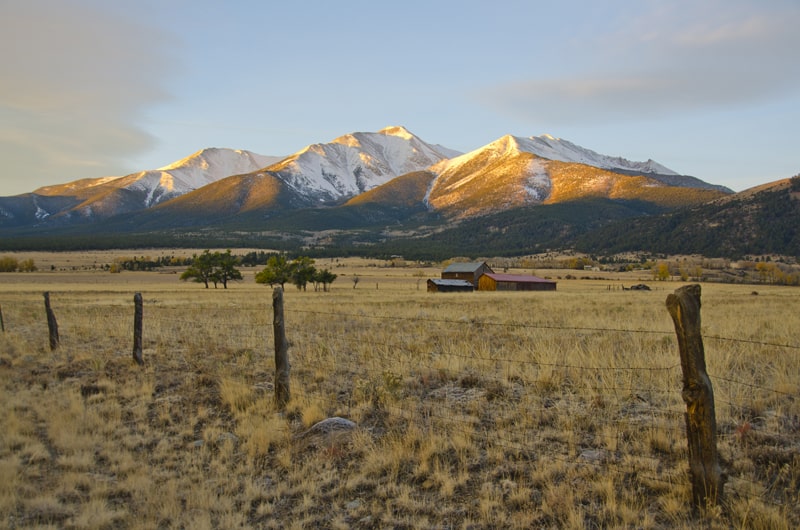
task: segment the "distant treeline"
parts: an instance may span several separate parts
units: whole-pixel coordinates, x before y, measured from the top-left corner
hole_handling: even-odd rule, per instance
[[[113,263],[106,265],[106,268],[112,272],[131,271],[152,271],[159,268],[166,267],[180,267],[193,265],[196,257],[183,257],[171,255],[158,257],[144,256],[120,257],[115,259]],[[246,266],[252,266],[265,265],[271,256],[277,255],[277,253],[270,251],[252,251],[242,255],[235,255],[237,265]]]
[[[353,216],[369,217],[366,210],[347,210],[348,217],[338,209],[305,210],[234,225],[219,224],[213,228],[176,228],[167,232],[95,234],[88,235],[64,229],[44,235],[31,232],[0,232],[0,250],[68,250],[162,248],[245,248],[266,249],[241,256],[241,264],[248,266],[264,265],[271,254],[276,252],[320,258],[356,256],[388,260],[392,255],[403,255],[407,260],[442,261],[458,255],[469,258],[522,256],[553,251],[573,250],[592,255],[608,255],[632,252],[673,255],[692,254],[737,260],[756,255],[800,256],[800,180],[799,176],[791,179],[791,190],[775,189],[729,201],[718,201],[670,211],[645,201],[594,199],[510,209],[454,223],[428,216],[401,221],[382,216],[367,227],[358,228]],[[132,267],[144,267],[144,263],[131,263]]]

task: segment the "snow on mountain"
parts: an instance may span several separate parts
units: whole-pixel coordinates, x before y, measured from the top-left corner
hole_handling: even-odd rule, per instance
[[[286,209],[351,198],[384,185],[402,175],[424,172],[432,178],[422,203],[432,210],[447,209],[466,215],[515,206],[557,201],[567,195],[622,193],[616,190],[623,179],[633,188],[630,174],[647,176],[638,186],[700,188],[719,189],[692,177],[682,176],[653,161],[633,162],[620,157],[610,157],[549,135],[522,137],[507,135],[485,146],[465,154],[434,144],[428,144],[403,127],[395,126],[375,132],[357,132],[341,136],[328,143],[312,144],[286,158],[270,157],[242,150],[207,148],[161,168],[118,177],[79,180],[64,184],[44,187],[25,195],[0,199],[0,224],[17,225],[47,223],[91,222],[120,214],[141,211],[191,193],[193,199],[181,202],[182,212],[187,204],[200,215],[207,209],[197,205],[234,200],[245,204],[278,204]],[[258,187],[258,194],[243,188],[261,179],[271,185]],[[233,179],[237,175],[241,177],[255,176],[260,179]],[[412,189],[422,192],[417,178]],[[222,208],[228,215],[239,207]]]
[[[692,202],[696,203],[726,192],[691,177],[681,176],[654,162],[638,163],[619,158],[608,157],[549,136],[525,138],[506,135],[476,150],[454,158],[440,162],[430,168],[435,175],[423,200],[429,209],[448,212],[457,217],[467,217],[518,206],[538,204],[551,204],[590,197],[623,198],[642,200],[666,206]]]
[[[513,158],[518,159],[520,154],[526,151],[520,148],[519,139],[508,134],[491,143],[467,153],[438,163],[430,168],[437,176],[432,183],[425,198],[425,203],[432,207],[441,207],[445,202],[454,203],[459,200],[457,191],[477,178],[485,180],[489,174],[498,179],[498,173],[507,173],[506,163]],[[546,198],[550,185],[549,179],[543,165],[534,161],[524,162],[529,166],[518,171],[521,174],[525,174],[529,183],[527,195],[540,201]],[[442,199],[446,195],[450,195],[449,200]]]
[[[552,182],[548,174],[545,163],[540,159],[534,159],[529,164],[527,176],[524,187],[530,198],[533,202],[542,202],[549,196],[552,185]]]
[[[515,137],[521,150],[535,154],[541,157],[559,161],[580,163],[604,169],[631,171],[669,175],[679,175],[676,172],[650,159],[644,162],[631,161],[621,157],[611,157],[577,145],[563,139],[554,137],[548,134],[521,138]]]
[[[207,148],[157,170],[142,171],[119,177],[106,177],[78,180],[64,184],[42,187],[29,194],[36,209],[34,215],[36,219],[55,218],[65,220],[77,218],[85,219],[102,218],[147,208],[197,189],[232,175],[252,172],[275,163],[282,158],[261,155],[247,151],[219,148]],[[47,208],[37,205],[36,197],[63,197],[65,201],[51,201]]]
[[[168,171],[175,170],[183,173],[190,172],[196,172],[226,176],[248,172],[250,168],[260,169],[280,161],[283,157],[266,156],[243,150],[237,150],[221,148],[205,148],[185,158],[159,169],[161,171]]]
[[[457,150],[451,149],[445,146],[438,144],[431,144],[434,149],[442,154],[448,159],[453,158],[465,154],[462,152]]]
[[[548,135],[525,137],[506,135],[478,149],[438,163],[430,168],[437,175],[426,196],[426,203],[433,207],[441,206],[447,196],[447,201],[454,202],[459,198],[455,191],[477,177],[485,179],[489,174],[495,179],[504,172],[513,171],[509,168],[501,168],[510,160],[527,160],[523,169],[517,161],[515,170],[523,179],[517,184],[527,189],[529,201],[540,202],[546,199],[552,190],[552,182],[544,161],[548,160],[570,163],[576,163],[609,171],[635,172],[640,174],[658,176],[655,182],[669,180],[668,185],[702,187],[702,181],[683,176],[651,160],[644,162],[635,162],[619,157],[606,156],[564,140]],[[534,155],[535,159],[521,158],[521,154]],[[598,180],[591,185],[599,185]]]
[[[565,140],[545,134],[540,136],[522,137],[506,135],[491,143],[467,154],[455,158],[438,169],[450,168],[452,164],[464,163],[477,153],[487,150],[491,152],[496,152],[498,157],[512,150],[530,153],[543,158],[557,161],[583,164],[613,171],[618,170],[652,174],[679,176],[676,172],[652,160],[648,160],[644,162],[631,161],[621,157],[614,157],[603,155]]]
[[[189,192],[232,175],[252,172],[280,161],[282,157],[273,157],[257,154],[249,151],[218,148],[208,148],[199,151],[183,159],[156,170],[145,171],[122,177],[123,181],[128,181],[121,187],[146,192],[144,206],[149,207],[170,198]]]
[[[449,160],[442,161],[429,169],[437,175],[432,181],[424,200],[428,208],[435,210],[458,210],[458,216],[466,216],[492,209],[540,203],[548,198],[552,184],[550,180],[545,159],[521,149],[517,138],[507,135],[481,148]]]
[[[326,144],[312,144],[268,169],[297,191],[309,194],[321,201],[338,199],[353,196],[381,185],[400,175],[424,169],[447,158],[446,154],[415,136],[403,127],[386,127],[376,133],[360,132],[343,135]]]

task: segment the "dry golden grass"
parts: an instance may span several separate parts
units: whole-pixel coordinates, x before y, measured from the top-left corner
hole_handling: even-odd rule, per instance
[[[292,398],[285,413],[274,409],[271,290],[252,281],[253,269],[227,290],[208,290],[159,273],[46,272],[0,276],[0,301],[7,331],[0,338],[0,525],[15,528],[420,528],[628,527],[633,528],[794,528],[800,525],[800,351],[798,290],[790,288],[753,287],[704,284],[702,316],[708,369],[715,390],[720,451],[728,480],[724,507],[701,515],[691,513],[678,351],[665,300],[678,283],[658,283],[652,292],[608,291],[609,283],[630,283],[630,277],[603,281],[561,280],[555,293],[427,294],[424,281],[440,269],[383,268],[369,260],[319,261],[340,275],[331,292],[285,292]],[[144,293],[145,366],[131,360],[134,291]],[[357,422],[357,430],[326,437],[300,437],[315,422],[336,415]],[[61,347],[53,353],[48,348],[42,294],[47,289],[60,327]]]

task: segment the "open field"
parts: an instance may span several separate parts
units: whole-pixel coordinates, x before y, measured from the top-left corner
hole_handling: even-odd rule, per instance
[[[109,261],[108,256],[35,256],[41,272],[0,274],[0,304],[6,330],[0,337],[0,526],[12,528],[697,528],[797,528],[800,523],[800,293],[791,287],[702,284],[702,317],[706,358],[716,400],[719,448],[727,478],[724,505],[702,514],[692,513],[678,348],[664,299],[682,283],[652,281],[633,272],[591,280],[559,280],[557,292],[428,294],[424,280],[438,276],[440,268],[392,267],[373,260],[317,260],[339,276],[330,292],[299,292],[288,285],[284,298],[291,370],[291,399],[284,413],[275,408],[271,288],[253,282],[254,269],[243,269],[245,280],[218,291],[178,280],[178,271],[109,274],[90,265]],[[144,296],[144,367],[132,362],[133,293]],[[60,347],[49,351],[42,292],[48,290],[60,330]],[[319,435],[311,426],[329,416],[351,419],[357,427]],[[649,292],[622,291],[616,287],[643,281],[655,288]],[[564,277],[566,271],[528,271],[544,276]]]

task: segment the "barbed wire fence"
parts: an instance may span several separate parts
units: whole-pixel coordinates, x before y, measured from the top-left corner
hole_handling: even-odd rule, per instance
[[[546,458],[573,469],[613,476],[623,483],[658,493],[686,481],[685,407],[680,394],[681,368],[673,332],[661,330],[582,327],[546,324],[434,318],[422,313],[415,317],[287,308],[293,391],[298,400],[314,401],[328,415],[354,416],[367,403],[384,417],[368,426],[378,438],[393,426],[413,424],[445,438],[458,437],[486,452],[490,448],[535,466]],[[737,376],[709,374],[717,396],[719,446],[728,471],[728,495],[796,509],[800,479],[795,474],[800,458],[796,387],[774,387],[753,368],[743,367]],[[192,311],[202,319],[187,319],[184,307],[145,299],[144,362],[158,367],[160,356],[182,357],[189,367],[193,356],[212,355],[239,367],[238,376],[253,383],[252,365],[261,365],[258,377],[269,379],[273,337],[269,303],[195,306]],[[130,355],[132,304],[81,304],[81,319],[59,314],[61,344],[116,340],[120,355]],[[756,349],[789,358],[789,380],[800,374],[800,345],[743,338],[703,335],[711,352],[719,345]],[[32,318],[32,306],[16,311],[6,303],[5,329],[14,328],[16,319],[24,321],[30,335],[43,335],[47,321]],[[640,358],[653,359],[652,366],[632,366],[624,353],[636,348],[650,349]],[[734,463],[748,458],[756,465],[738,468]],[[644,336],[662,337],[655,341],[642,341]],[[58,312],[58,292],[53,305]]]

